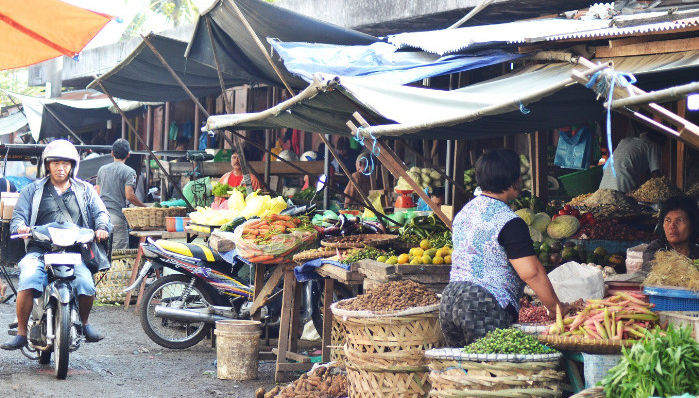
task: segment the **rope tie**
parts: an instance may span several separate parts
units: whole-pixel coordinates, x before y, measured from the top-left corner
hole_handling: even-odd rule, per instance
[[[359,171],[364,175],[369,176],[374,172],[375,168],[375,164],[374,157],[378,157],[380,153],[380,149],[377,145],[377,138],[371,133],[368,134],[373,141],[372,149],[367,158],[367,162],[363,170]],[[360,126],[353,137],[354,140],[364,147],[366,147],[365,140],[363,133],[365,129],[364,127]]]
[[[614,71],[612,68],[607,68],[594,73],[585,87],[593,90],[599,97],[603,95],[606,99],[607,116],[606,121],[606,133],[607,143],[609,150],[609,160],[604,164],[604,169],[611,167],[613,176],[616,177],[616,172],[613,166],[614,162],[614,158],[612,148],[611,125],[611,105],[614,89],[617,84],[621,87],[626,88],[630,95],[634,95],[629,85],[636,83],[637,80],[633,74]]]
[[[530,113],[530,110],[524,106],[524,105],[521,101],[519,104],[519,109],[522,114],[526,114],[525,115]]]

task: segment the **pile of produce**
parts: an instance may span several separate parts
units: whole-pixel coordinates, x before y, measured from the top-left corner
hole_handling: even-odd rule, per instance
[[[555,353],[556,351],[542,344],[534,337],[514,328],[508,329],[497,329],[487,333],[486,336],[476,340],[472,343],[464,348],[463,352],[477,354],[516,354],[525,355]]]
[[[305,200],[307,201],[311,199],[316,194],[316,190],[315,187],[310,187],[297,192],[293,195],[293,199],[296,200]]]
[[[661,285],[687,288],[694,291],[699,291],[699,261],[690,259],[683,255],[672,250],[670,251],[658,251],[653,261],[651,270],[644,282],[644,285]]]
[[[619,191],[611,189],[599,189],[582,202],[585,206],[594,207],[601,205],[630,206],[635,206],[635,201],[623,193]]]
[[[436,237],[433,239],[423,239],[418,246],[411,248],[408,253],[385,255],[380,255],[375,259],[380,262],[391,264],[429,265],[434,265],[451,264],[451,255],[453,251],[451,244],[451,240],[442,239]]]
[[[443,236],[445,232],[449,231],[448,227],[437,217],[433,214],[428,216],[420,216],[414,217],[407,223],[399,229],[401,240],[407,243],[416,243],[435,235]]]
[[[465,170],[464,175],[464,186],[467,191],[471,194],[470,197],[472,197],[474,191],[477,186],[475,175],[475,170],[476,169],[473,168]]]
[[[529,209],[535,213],[545,212],[545,211],[549,210],[545,202],[544,203],[541,199],[534,195],[523,194],[519,197],[513,200],[509,203],[511,210],[516,211],[522,209]]]
[[[411,167],[408,172],[409,176],[424,189],[428,188],[431,193],[433,188],[435,188],[444,186],[444,182],[441,175],[435,170],[431,168],[427,168]],[[413,191],[413,189],[403,177],[399,177],[395,187],[395,191],[402,190],[408,190]]]
[[[215,184],[212,188],[212,194],[217,197],[225,198],[230,197],[230,195],[229,191],[232,191],[234,188],[229,185],[225,183],[218,183],[220,184]]]
[[[614,220],[608,220],[606,221],[600,221],[593,224],[588,224],[581,227],[573,237],[576,239],[591,239],[614,240],[653,240],[653,233],[649,231],[643,231],[629,227]]]
[[[555,241],[551,243],[545,242],[534,242],[534,250],[543,266],[556,266],[570,261],[574,261],[580,263],[591,263],[587,265],[595,266],[606,274],[611,275],[616,274],[613,268],[625,264],[625,257],[621,254],[609,254],[605,248],[601,247],[597,247],[593,250],[587,251],[584,246],[570,241],[563,243]]]
[[[693,185],[686,190],[686,195],[697,200],[699,200],[699,183],[694,183]]]
[[[363,294],[358,296],[351,300],[345,301],[338,304],[338,308],[351,311],[399,311],[414,307],[420,307],[438,304],[440,301],[436,293],[432,292],[423,285],[409,280],[389,282],[379,285]]]
[[[664,200],[670,197],[683,194],[681,193],[683,192],[673,185],[669,178],[663,176],[661,177],[653,178],[647,181],[636,190],[629,193],[629,196],[639,202],[654,203]]]
[[[652,305],[643,300],[643,296],[630,292],[626,293],[620,292],[613,296],[600,300],[588,300],[587,306],[575,316],[563,318],[559,310],[556,315],[556,322],[550,326],[547,332],[550,335],[568,336],[591,339],[604,339],[619,340],[643,338],[645,329],[652,328],[659,318],[657,314],[651,311]]]
[[[619,364],[610,370],[606,377],[601,382],[607,397],[630,398],[645,398],[655,396],[665,397],[678,396],[685,394],[692,396],[699,395],[699,368],[696,364],[699,360],[699,343],[693,338],[694,332],[692,326],[677,328],[673,326],[666,331],[656,330],[647,333],[646,338],[635,344],[629,349],[624,348],[622,352],[623,356]]]
[[[588,193],[577,196],[572,199],[567,203],[568,205],[576,207],[583,206],[586,199],[587,199],[595,193],[592,193],[594,192]]]
[[[266,393],[263,388],[257,389],[255,398],[336,398],[349,396],[348,389],[347,378],[338,367],[321,366],[311,372],[311,374],[303,374],[300,378],[283,388],[278,386]]]
[[[349,217],[344,214],[340,214],[334,224],[327,227],[322,230],[322,237],[327,238],[339,236],[345,236],[357,234],[381,234],[386,233],[386,229],[381,223],[374,221],[362,221],[360,217]]]
[[[634,204],[632,205],[601,205],[594,207],[585,207],[589,212],[593,214],[596,221],[603,221],[617,219],[617,220],[630,219],[648,219],[654,216],[654,212],[650,207]]]
[[[239,255],[253,263],[272,264],[280,263],[285,261],[298,250],[303,248],[316,240],[317,232],[306,216],[294,217],[295,216],[273,214],[259,219],[252,219],[240,225],[235,229],[233,238]]]
[[[560,239],[572,236],[580,226],[580,222],[574,217],[569,215],[557,215],[553,218],[549,217],[547,213],[541,212],[536,214],[530,209],[521,209],[514,212],[521,218],[522,218],[529,227],[530,236],[534,242],[542,242],[548,237],[555,239]]]
[[[229,210],[215,210],[210,208],[198,207],[197,206],[196,211],[190,213],[189,215],[191,223],[209,226],[220,226],[236,218],[240,217],[240,212]],[[205,232],[209,232],[208,228]]]
[[[367,247],[360,249],[354,249],[348,250],[345,254],[340,256],[339,261],[343,263],[349,264],[355,262],[365,259],[370,259],[385,262],[388,257],[393,256],[393,251],[385,251],[377,249],[373,247]]]
[[[520,308],[518,320],[519,323],[548,323],[550,319],[548,314],[548,310],[544,306],[540,305],[534,305],[529,301],[522,298],[520,301]]]

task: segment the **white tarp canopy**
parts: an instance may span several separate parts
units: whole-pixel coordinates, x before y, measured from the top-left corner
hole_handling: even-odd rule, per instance
[[[15,132],[23,127],[27,125],[27,118],[20,112],[18,112],[7,116],[0,118],[0,135],[6,135]]]

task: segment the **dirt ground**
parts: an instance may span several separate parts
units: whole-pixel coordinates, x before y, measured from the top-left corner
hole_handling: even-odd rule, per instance
[[[42,365],[25,357],[18,351],[0,351],[0,395],[4,397],[56,397],[113,398],[136,397],[150,398],[169,397],[254,397],[254,393],[260,386],[270,390],[274,385],[274,362],[260,360],[258,380],[244,381],[219,380],[216,376],[216,349],[211,346],[211,341],[206,339],[194,347],[184,350],[172,350],[163,348],[152,342],[143,331],[137,316],[130,308],[127,312],[120,306],[100,306],[94,308],[90,321],[108,336],[103,341],[96,343],[83,343],[79,349],[71,354],[69,375],[66,380],[57,380],[54,376],[53,362],[48,365]],[[10,338],[5,332],[6,325],[13,321],[15,316],[15,305],[14,300],[0,306],[0,342]]]

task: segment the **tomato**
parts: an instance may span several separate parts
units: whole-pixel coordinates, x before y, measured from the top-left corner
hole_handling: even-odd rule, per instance
[[[563,210],[559,210],[559,215],[570,215],[570,211],[569,210],[561,209]]]
[[[596,220],[593,218],[589,218],[587,221],[588,224],[590,225],[594,225],[596,224]]]
[[[563,210],[570,211],[572,210],[572,207],[569,205],[564,205]]]
[[[577,218],[580,218],[580,214],[579,210],[575,209],[573,209],[569,212],[571,213],[569,214]]]
[[[552,217],[552,221],[559,217],[560,214],[554,214]]]
[[[589,220],[594,220],[594,216],[592,212],[587,212],[589,213],[585,213],[584,216],[587,219],[585,220],[591,221]]]

